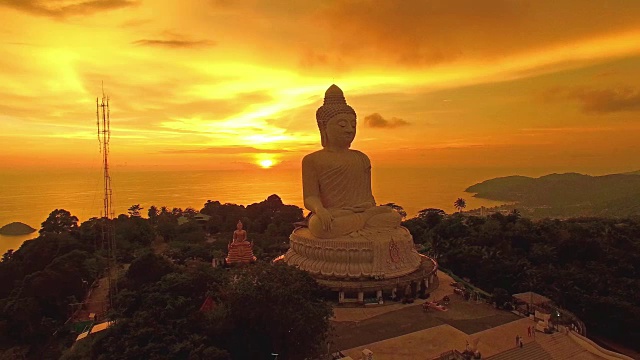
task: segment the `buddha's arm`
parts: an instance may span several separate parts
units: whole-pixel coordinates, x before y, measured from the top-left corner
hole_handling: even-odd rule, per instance
[[[345,208],[345,210],[349,210],[355,212],[363,212],[371,208],[376,206],[376,202],[372,193],[371,184],[371,164],[370,160],[367,155],[361,152],[357,152],[361,157],[365,171],[366,177],[365,182],[367,185],[367,192],[369,195],[369,199],[361,203],[355,205],[351,207]]]
[[[308,155],[304,157],[302,163],[303,190],[304,206],[320,219],[324,229],[327,231],[331,229],[331,224],[333,217],[322,203],[320,196],[319,181],[316,174],[315,167]]]

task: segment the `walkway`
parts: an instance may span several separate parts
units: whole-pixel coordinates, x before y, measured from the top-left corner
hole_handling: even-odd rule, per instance
[[[432,299],[439,299],[448,294],[452,301],[447,312],[432,310],[424,312],[420,305],[425,301],[419,300],[411,305],[394,304],[386,306],[369,308],[334,308],[334,333],[331,340],[331,352],[341,351],[354,359],[361,359],[361,351],[366,348],[373,351],[375,359],[390,360],[413,359],[434,359],[444,352],[454,349],[460,351],[464,350],[467,343],[472,344],[477,343],[477,348],[485,359],[498,360],[589,360],[602,359],[581,347],[568,336],[562,333],[547,334],[536,332],[534,336],[527,336],[527,328],[534,325],[533,321],[502,310],[497,310],[489,305],[465,301],[461,296],[452,294],[447,275],[439,273],[441,287],[431,295]],[[524,348],[516,347],[516,335],[523,337]]]

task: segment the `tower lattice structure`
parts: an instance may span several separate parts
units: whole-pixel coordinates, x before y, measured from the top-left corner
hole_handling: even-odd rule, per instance
[[[103,218],[102,235],[102,249],[106,247],[108,259],[107,274],[109,289],[109,303],[113,307],[113,300],[118,291],[117,286],[117,273],[116,250],[115,232],[113,228],[113,220],[114,216],[112,200],[112,194],[111,179],[109,169],[109,146],[111,134],[110,127],[110,120],[109,97],[105,95],[103,89],[101,98],[96,98],[96,112],[98,135],[102,157],[104,190],[103,207],[101,217]]]

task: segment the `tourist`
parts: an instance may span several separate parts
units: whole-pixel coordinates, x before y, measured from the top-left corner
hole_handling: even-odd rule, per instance
[[[531,325],[530,327],[529,325],[527,329],[528,337],[531,337],[532,335]]]
[[[516,335],[515,342],[516,340],[516,347],[518,346],[520,342],[520,338],[519,335]]]

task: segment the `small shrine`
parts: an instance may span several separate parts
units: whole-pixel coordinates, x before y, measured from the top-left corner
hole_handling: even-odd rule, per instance
[[[256,261],[256,258],[253,253],[253,244],[247,240],[247,232],[243,229],[243,225],[241,221],[238,221],[236,229],[233,234],[233,239],[228,246],[228,254],[225,260],[227,265],[234,265],[240,263],[251,263]]]

